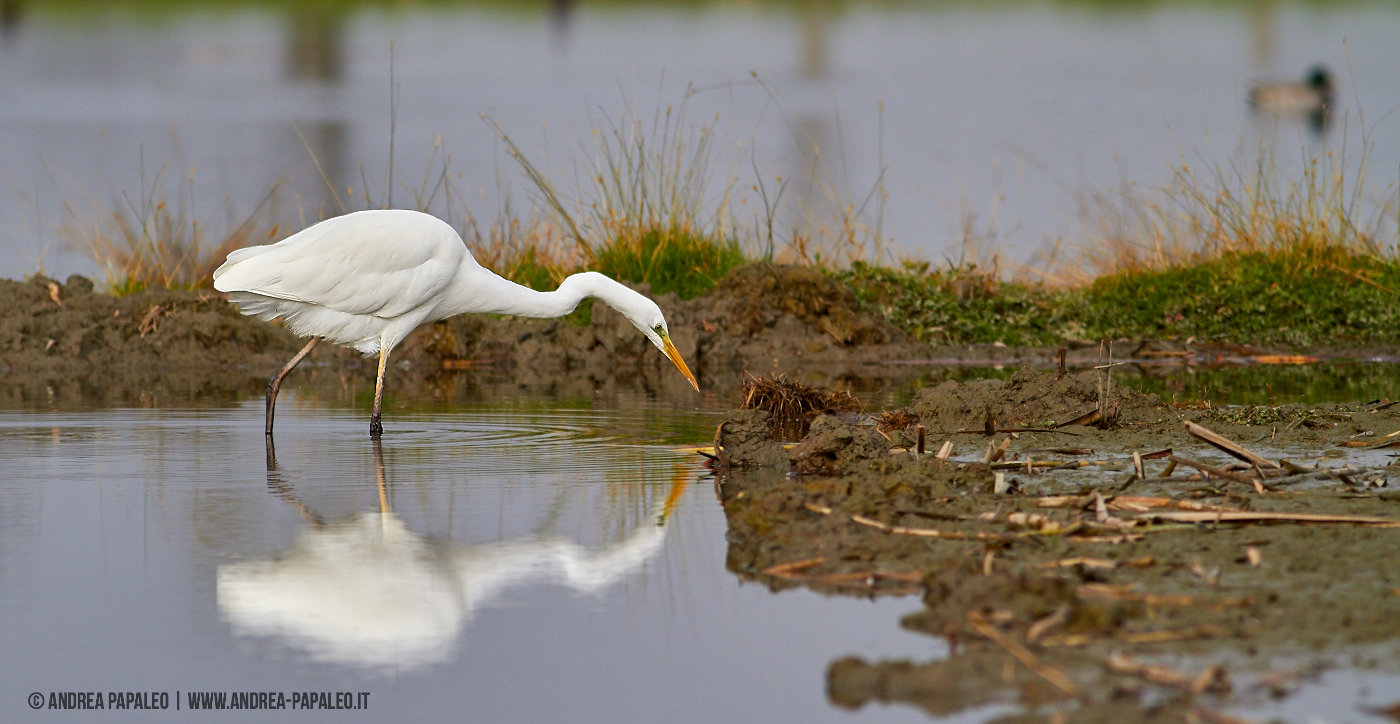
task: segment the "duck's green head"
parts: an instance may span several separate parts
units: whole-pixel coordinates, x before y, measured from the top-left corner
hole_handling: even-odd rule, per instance
[[[1307,79],[1308,85],[1319,90],[1328,91],[1332,90],[1332,84],[1331,75],[1329,71],[1325,66],[1317,65],[1310,70]]]

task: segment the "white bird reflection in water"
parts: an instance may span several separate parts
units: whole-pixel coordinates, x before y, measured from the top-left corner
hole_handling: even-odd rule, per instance
[[[365,512],[343,522],[327,523],[289,493],[279,476],[269,437],[268,487],[293,504],[311,524],[283,556],[271,560],[222,565],[217,574],[218,608],[237,634],[276,638],[322,662],[404,671],[447,660],[456,639],[478,608],[511,587],[529,583],[562,583],[581,593],[596,593],[636,571],[663,549],[666,520],[688,482],[677,480],[648,523],[638,526],[623,541],[593,552],[569,540],[532,537],[494,543],[468,545],[424,538],[412,532],[390,509],[380,443],[373,442],[380,495],[380,512]]]

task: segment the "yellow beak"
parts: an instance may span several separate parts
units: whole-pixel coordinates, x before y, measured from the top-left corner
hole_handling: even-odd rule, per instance
[[[660,335],[662,340],[665,354],[671,360],[697,391],[699,391],[698,384],[695,378],[687,366],[680,354],[672,343],[667,333],[662,331]]]

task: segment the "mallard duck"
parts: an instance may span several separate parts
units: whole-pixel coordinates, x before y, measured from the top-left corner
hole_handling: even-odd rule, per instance
[[[1319,65],[1311,69],[1303,82],[1260,83],[1253,86],[1250,91],[1249,101],[1252,109],[1281,113],[1313,114],[1325,112],[1332,104],[1334,87],[1331,74],[1326,67]]]

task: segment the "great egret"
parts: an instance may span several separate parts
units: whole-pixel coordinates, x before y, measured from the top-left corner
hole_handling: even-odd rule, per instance
[[[568,276],[554,292],[538,292],[499,277],[476,262],[457,233],[449,225],[428,214],[405,210],[366,210],[326,220],[274,244],[235,250],[213,274],[215,289],[228,293],[244,314],[270,320],[281,317],[296,334],[313,338],[267,383],[265,434],[272,435],[275,402],[281,382],[322,338],[380,357],[369,434],[380,437],[384,378],[390,351],[419,325],[464,313],[498,313],[540,318],[567,316],[584,298],[596,298],[621,313],[676,365],[698,392],[698,384],[669,337],[667,325],[660,308],[650,299],[599,273],[587,272]]]

